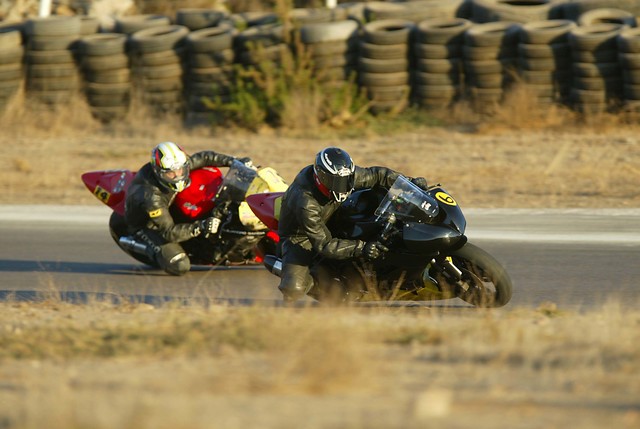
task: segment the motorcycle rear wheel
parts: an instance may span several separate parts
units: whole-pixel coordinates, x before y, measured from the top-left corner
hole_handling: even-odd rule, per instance
[[[502,265],[491,255],[482,249],[468,242],[460,249],[449,254],[453,261],[454,265],[462,271],[462,282],[467,286],[466,290],[459,285],[455,285],[455,292],[458,297],[472,305],[485,308],[505,306],[511,299],[513,286],[510,277]]]

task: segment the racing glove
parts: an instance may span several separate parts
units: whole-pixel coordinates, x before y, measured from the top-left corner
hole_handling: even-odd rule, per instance
[[[411,182],[417,186],[421,189],[426,191],[427,189],[428,191],[428,184],[425,178],[421,177],[416,177],[411,179]]]
[[[242,163],[246,166],[250,168],[255,168],[252,161],[250,157],[242,157],[240,158],[236,158],[236,160]]]
[[[364,245],[362,252],[362,256],[367,260],[371,261],[376,259],[380,257],[381,255],[389,250],[387,247],[376,241],[368,242]]]
[[[194,224],[196,225],[192,232],[192,236],[204,235],[206,236],[211,234],[215,234],[218,232],[220,224],[220,219],[214,217],[211,217],[198,221]]]

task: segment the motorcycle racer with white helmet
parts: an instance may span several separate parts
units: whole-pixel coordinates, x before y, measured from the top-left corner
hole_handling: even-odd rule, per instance
[[[189,271],[191,266],[189,258],[180,243],[197,237],[216,233],[220,224],[220,219],[213,217],[188,223],[175,223],[170,211],[170,207],[176,195],[190,185],[189,173],[193,170],[205,167],[229,167],[236,158],[212,151],[201,151],[190,156],[176,143],[168,141],[160,143],[153,148],[150,161],[140,168],[127,191],[125,205],[125,215],[123,219],[112,219],[112,222],[124,222],[128,231],[134,238],[147,246],[149,255],[166,272],[173,275],[182,275]],[[240,158],[243,163],[250,163],[250,158]],[[111,225],[115,229],[123,225]]]

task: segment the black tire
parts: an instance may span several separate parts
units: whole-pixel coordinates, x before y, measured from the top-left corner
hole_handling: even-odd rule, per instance
[[[477,307],[502,307],[510,301],[512,296],[512,282],[507,272],[495,258],[485,251],[470,243],[468,243],[460,249],[450,253],[454,263],[463,273],[463,279],[473,283],[467,291],[460,289],[456,292],[457,296],[467,302]]]
[[[410,37],[416,26],[412,21],[400,19],[387,19],[369,23],[364,26],[363,31],[363,40],[367,43],[378,45],[393,45],[411,43]]]
[[[630,27],[636,27],[636,18],[631,12],[624,10],[613,8],[598,8],[583,13],[579,17],[577,22],[579,26],[588,26],[601,23],[614,23],[626,25]]]
[[[161,15],[142,14],[140,15],[136,15],[124,16],[116,19],[115,32],[131,35],[138,31],[154,27],[172,25],[169,17]]]
[[[548,19],[553,15],[552,8],[552,2],[547,0],[517,1],[491,0],[471,0],[472,14],[472,21],[480,23],[484,23],[498,21],[506,21],[519,22],[523,23]]]
[[[214,9],[204,8],[184,8],[176,11],[176,24],[184,26],[188,28],[192,31],[196,31],[205,28],[216,27],[227,15],[226,13]]]
[[[526,23],[521,27],[520,34],[520,42],[528,44],[545,44],[566,43],[567,41],[569,32],[576,27],[575,22],[568,20],[545,20]]]
[[[229,50],[233,47],[233,30],[228,27],[212,27],[192,32],[187,35],[186,42],[190,52],[195,53],[208,53]]]
[[[462,44],[464,41],[464,33],[468,28],[472,26],[472,22],[463,18],[449,18],[445,19],[430,19],[419,22],[416,28],[416,38],[418,43],[427,44],[443,45],[452,44]]]
[[[90,56],[107,56],[127,53],[126,52],[126,45],[127,35],[116,33],[100,33],[85,36],[81,38],[79,44],[81,53]]]

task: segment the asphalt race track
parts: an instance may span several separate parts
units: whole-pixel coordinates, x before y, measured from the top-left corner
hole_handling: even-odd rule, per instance
[[[281,305],[281,296],[277,289],[278,279],[261,266],[243,267],[196,267],[186,276],[174,277],[142,265],[119,250],[108,233],[109,208],[99,206],[0,206],[0,299],[28,300],[51,296],[78,302],[96,297],[133,300],[152,303],[179,299],[185,302],[226,303],[233,305]],[[640,209],[585,210],[467,209],[467,234],[470,241],[486,250],[500,260],[511,275],[514,285],[513,299],[507,306],[536,307],[545,302],[552,302],[562,307],[577,309],[598,306],[612,297],[623,305],[636,306],[640,304]],[[429,302],[430,306],[464,306],[463,301]]]

